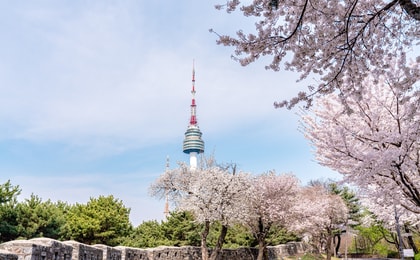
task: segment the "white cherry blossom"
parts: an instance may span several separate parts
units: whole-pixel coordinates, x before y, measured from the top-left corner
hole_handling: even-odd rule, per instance
[[[359,95],[366,86],[363,81],[369,74],[380,75],[389,73],[389,60],[396,57],[405,65],[407,55],[419,59],[414,47],[420,43],[420,9],[418,0],[376,0],[362,1],[356,0],[342,1],[320,0],[256,0],[250,1],[228,0],[225,5],[217,5],[218,9],[225,9],[228,13],[235,12],[240,12],[246,17],[255,20],[255,31],[246,32],[242,29],[238,29],[236,36],[226,35],[219,31],[215,32],[219,35],[218,44],[234,47],[234,58],[245,66],[264,56],[272,57],[271,62],[265,68],[277,71],[283,68],[300,74],[299,80],[310,77],[315,79],[317,83],[309,85],[307,91],[298,93],[292,100],[275,102],[276,107],[284,106],[291,108],[300,101],[304,101],[308,106],[312,104],[314,97],[334,93],[339,94],[345,97],[352,94]],[[418,80],[420,75],[416,74],[414,80]],[[404,71],[406,78],[410,71]]]

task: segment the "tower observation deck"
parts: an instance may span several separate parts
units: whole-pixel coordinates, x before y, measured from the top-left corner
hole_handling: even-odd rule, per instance
[[[185,133],[185,137],[183,143],[183,152],[190,155],[190,169],[195,170],[197,167],[197,155],[204,152],[204,142],[201,138],[202,134],[198,126],[196,113],[195,90],[195,70],[193,65],[192,80],[192,88],[191,92],[192,96],[191,106],[191,113],[189,125]]]

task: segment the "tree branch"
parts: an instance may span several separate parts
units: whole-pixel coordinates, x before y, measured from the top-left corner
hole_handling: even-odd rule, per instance
[[[398,0],[399,4],[406,12],[410,17],[418,21],[420,21],[420,7],[415,4],[414,4],[412,0]]]

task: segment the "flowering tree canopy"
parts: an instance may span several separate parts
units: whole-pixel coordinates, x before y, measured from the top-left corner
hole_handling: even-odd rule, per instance
[[[248,218],[247,202],[251,196],[250,179],[249,175],[241,172],[237,173],[235,167],[232,167],[233,172],[229,172],[229,167],[223,167],[215,165],[211,158],[205,164],[198,169],[192,170],[182,163],[178,169],[167,171],[158,178],[152,185],[150,190],[152,195],[162,197],[166,195],[171,197],[178,210],[191,212],[194,216],[197,222],[204,224],[204,229],[202,233],[202,259],[208,259],[208,252],[206,242],[209,228],[212,223],[218,222],[222,224],[222,228],[216,245],[209,259],[217,259],[229,226],[239,223]]]
[[[248,224],[254,224],[253,230],[258,229],[258,223],[260,219],[266,225],[274,223],[278,223],[286,225],[290,215],[291,215],[291,209],[296,202],[296,198],[299,188],[299,181],[297,177],[291,174],[276,174],[273,170],[271,172],[255,176],[252,182],[252,190],[251,195],[248,201],[251,206],[251,210],[250,217],[252,218]]]
[[[197,174],[195,181],[191,183],[188,195],[183,198],[179,205],[180,209],[192,212],[198,221],[202,223],[209,221],[212,223],[218,221],[223,225],[229,226],[246,218],[247,212],[244,208],[249,197],[251,196],[250,191],[250,180],[248,174],[239,172],[239,173],[232,174],[220,167],[212,167],[200,172],[191,172],[191,174]]]
[[[309,235],[313,246],[320,250],[325,247],[327,255],[327,259],[331,259],[332,253],[332,243],[336,230],[341,231],[341,228],[347,220],[349,211],[344,201],[339,195],[330,193],[324,186],[318,185],[302,188],[298,196],[300,203],[295,204],[294,210],[297,214],[295,218],[299,220],[291,223],[290,228],[296,231]]]
[[[158,178],[155,182],[150,185],[149,191],[152,196],[158,197],[162,199],[166,196],[170,197],[172,202],[176,205],[186,196],[187,196],[189,188],[193,180],[194,175],[189,174],[190,171],[188,165],[181,163],[177,169],[168,170]]]
[[[274,171],[269,173],[258,175],[253,178],[252,185],[252,189],[250,195],[247,199],[247,208],[249,212],[246,219],[246,224],[251,230],[254,235],[257,239],[259,244],[259,250],[258,259],[263,259],[263,254],[266,247],[265,240],[272,225],[277,224],[285,226],[293,219],[292,207],[297,203],[297,196],[299,189],[299,181],[294,175],[288,174],[277,175]]]
[[[400,205],[393,204],[393,198],[386,194],[377,194],[382,191],[374,190],[369,190],[367,194],[363,194],[362,204],[375,216],[375,220],[379,220],[386,228],[391,230],[395,230],[396,224],[396,214],[399,218],[399,221],[405,225],[410,226],[416,226],[420,224],[420,215],[408,210]],[[366,216],[364,221],[368,224],[371,224],[372,221],[368,221],[371,215]]]
[[[190,170],[186,165],[181,164],[179,168],[164,172],[152,185],[150,190],[152,195],[162,197],[166,194],[170,196],[172,200],[179,210],[192,212],[198,221],[202,223],[206,221],[214,222],[219,221],[223,224],[230,225],[246,218],[243,214],[247,214],[247,210],[243,208],[246,202],[251,195],[249,175],[241,172],[232,174],[227,169],[217,166],[212,166],[198,170]]]
[[[227,46],[233,46],[235,50],[235,58],[244,66],[254,62],[262,56],[271,56],[273,61],[265,68],[277,71],[281,69],[283,63],[286,70],[296,71],[300,73],[300,80],[304,79],[311,75],[319,82],[315,85],[309,86],[308,91],[300,92],[293,100],[276,102],[274,106],[279,107],[285,106],[291,108],[300,101],[304,101],[311,105],[313,98],[318,95],[323,95],[337,91],[344,96],[351,94],[359,94],[363,88],[368,87],[361,83],[369,71],[376,75],[386,74],[389,69],[389,60],[394,57],[398,58],[404,66],[407,53],[414,56],[413,46],[419,44],[420,38],[420,9],[418,0],[375,0],[363,1],[355,0],[341,1],[319,0],[292,0],[288,1],[274,0],[255,0],[251,1],[227,0],[225,5],[215,6],[220,9],[225,8],[228,13],[236,11],[241,11],[245,17],[255,17],[255,32],[247,33],[242,30],[238,31],[236,36],[219,35],[218,43]]]
[[[394,71],[395,78],[375,77],[369,77],[362,83],[369,87],[364,90],[363,99],[352,98],[347,100],[345,106],[336,95],[320,99],[313,112],[314,118],[308,114],[303,116],[304,128],[307,137],[312,143],[316,149],[317,160],[322,164],[344,175],[346,181],[355,184],[362,189],[371,190],[370,194],[376,194],[380,197],[393,198],[388,203],[395,203],[415,213],[420,213],[420,90],[414,85],[408,87]],[[405,91],[401,90],[400,84],[405,86]]]

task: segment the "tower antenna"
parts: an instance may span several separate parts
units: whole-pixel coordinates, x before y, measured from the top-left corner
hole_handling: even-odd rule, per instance
[[[192,96],[191,108],[190,125],[197,125],[196,109],[195,96],[196,91],[195,90],[195,68],[194,59],[193,61],[192,78],[192,88],[191,92]]]
[[[196,105],[195,96],[196,92],[195,87],[195,64],[193,59],[192,80],[192,91],[191,89],[192,98],[190,108],[191,106],[191,112],[189,125],[185,133],[185,137],[183,143],[183,152],[190,155],[190,169],[194,171],[197,167],[197,155],[204,152],[204,142],[201,138],[202,134],[198,126],[196,111]]]

